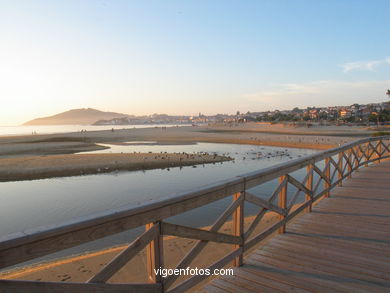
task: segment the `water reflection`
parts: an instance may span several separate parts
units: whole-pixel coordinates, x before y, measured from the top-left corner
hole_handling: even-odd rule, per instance
[[[222,154],[234,157],[234,161],[215,164],[200,165],[195,168],[191,167],[174,168],[144,171],[124,172],[38,180],[0,183],[0,195],[2,202],[0,209],[0,236],[7,234],[50,224],[55,224],[97,212],[125,206],[135,206],[155,200],[171,197],[183,192],[249,172],[261,169],[269,166],[314,153],[314,150],[245,145],[204,143],[189,145],[155,145],[147,143],[132,145],[115,145],[110,149],[99,152],[203,152]],[[172,221],[195,226],[209,225],[216,216],[221,214],[230,199],[228,198],[214,203],[202,208],[174,217]],[[95,249],[128,241],[132,234],[126,232],[78,248],[67,250],[67,254],[86,249]],[[269,182],[253,189],[253,193],[269,197],[275,187],[276,182]],[[303,170],[298,172],[297,177],[303,178]]]

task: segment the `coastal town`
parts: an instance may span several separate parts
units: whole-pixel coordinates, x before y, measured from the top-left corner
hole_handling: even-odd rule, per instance
[[[344,123],[371,124],[385,123],[390,121],[390,109],[389,102],[379,102],[381,103],[357,104],[346,106],[313,107],[301,108],[296,107],[290,110],[278,110],[258,112],[250,112],[242,113],[238,111],[234,114],[227,114],[205,115],[201,113],[195,116],[175,116],[164,114],[157,114],[141,116],[133,116],[120,117],[107,120],[100,120],[94,123],[94,125],[123,125],[146,124],[192,124],[194,125],[208,123],[233,123],[261,121],[274,122],[288,121],[297,122],[332,122],[336,124]]]

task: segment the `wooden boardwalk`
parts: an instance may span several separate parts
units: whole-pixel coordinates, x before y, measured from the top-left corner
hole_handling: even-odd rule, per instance
[[[385,161],[359,170],[353,174],[353,178],[345,181],[342,187],[338,187],[331,192],[331,197],[322,200],[313,208],[313,212],[305,214],[287,226],[286,233],[275,236],[263,246],[246,257],[243,266],[234,269],[234,276],[222,277],[213,280],[198,292],[381,292],[390,292],[390,161]]]

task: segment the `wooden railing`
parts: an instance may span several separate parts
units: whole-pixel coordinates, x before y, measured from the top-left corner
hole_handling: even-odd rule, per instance
[[[358,168],[390,157],[390,136],[363,139],[342,146],[237,177],[223,182],[175,197],[132,209],[111,211],[57,226],[45,227],[37,231],[14,234],[0,239],[0,269],[110,235],[141,226],[146,226],[145,232],[141,235],[96,274],[85,283],[68,283],[13,280],[0,280],[0,292],[161,292],[184,292],[208,277],[200,275],[194,276],[179,282],[178,276],[172,275],[164,279],[160,275],[156,275],[154,270],[164,266],[163,235],[170,235],[198,240],[196,244],[178,264],[176,269],[184,269],[196,258],[208,242],[232,244],[232,251],[210,266],[209,269],[221,268],[232,262],[234,266],[241,266],[243,262],[243,254],[250,249],[275,232],[284,233],[288,222],[303,211],[310,212],[313,203],[323,197],[328,197],[331,190],[352,174]],[[233,195],[233,199],[228,207],[208,230],[173,224],[163,220],[168,218]],[[145,247],[147,252],[148,284],[107,284],[108,280]],[[253,193],[251,188],[279,178],[276,189],[266,200]],[[272,226],[254,236],[255,229],[268,211],[277,212],[279,219]],[[252,222],[244,230],[244,201],[259,206],[260,212],[255,215]],[[232,215],[232,235],[217,232]],[[294,171],[305,169],[305,177],[300,181],[292,175]],[[287,190],[292,187],[296,190],[288,201]],[[304,194],[304,201],[296,204]]]

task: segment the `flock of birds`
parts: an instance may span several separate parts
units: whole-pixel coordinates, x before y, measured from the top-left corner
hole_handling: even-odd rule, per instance
[[[282,150],[274,150],[276,151],[264,150],[266,149],[261,147],[262,151],[256,151],[252,149],[248,152],[243,153],[242,161],[243,160],[247,160],[251,159],[252,160],[269,159],[279,157],[286,157],[290,159],[294,159],[291,153],[289,153],[288,149]],[[221,154],[224,156],[229,156],[230,154],[229,152]],[[236,157],[241,154],[239,152],[235,152]],[[302,155],[298,155],[299,158]]]
[[[163,159],[161,160],[169,159],[169,154],[178,155],[181,162],[184,159],[189,160],[187,159],[193,160],[203,156],[212,156],[214,159],[220,156],[226,157],[232,160],[238,159],[240,155],[244,155],[241,160],[247,160],[251,159],[252,160],[269,159],[279,157],[286,157],[293,160],[292,154],[287,150],[289,149],[271,151],[261,147],[262,151],[257,151],[253,149],[247,152],[243,153],[236,152],[234,153],[227,152],[219,154],[216,152],[211,153],[205,152],[195,152],[191,153],[183,152],[175,152],[171,153],[165,152],[161,152],[154,155],[153,159]],[[146,160],[151,157],[145,156],[142,159]],[[140,154],[143,152],[138,152],[134,151],[133,154]],[[153,154],[150,150],[149,154]],[[298,157],[302,157],[299,154]]]
[[[147,153],[151,155],[145,155],[146,152],[139,152],[133,151],[134,154],[144,155],[141,159],[144,161],[151,160],[169,160],[173,158],[170,156],[174,154],[173,159],[178,159],[180,162],[184,160],[195,160],[204,157],[211,157],[215,159],[222,157],[226,158],[231,161],[240,160],[257,160],[287,157],[289,159],[293,159],[292,155],[288,149],[280,150],[274,150],[266,149],[262,146],[261,150],[250,149],[249,151],[245,152],[227,152],[223,153],[211,152],[213,153],[205,152],[194,152],[190,153],[186,152],[176,152],[170,153],[161,151],[160,153],[149,152]],[[96,170],[99,172],[103,171],[100,167]],[[225,159],[217,162],[219,163],[222,164]],[[162,169],[170,170],[168,166]],[[197,168],[197,165],[192,165],[193,168]],[[218,163],[213,161],[213,164]],[[302,157],[299,154],[298,157]],[[107,167],[102,169],[108,169]]]

